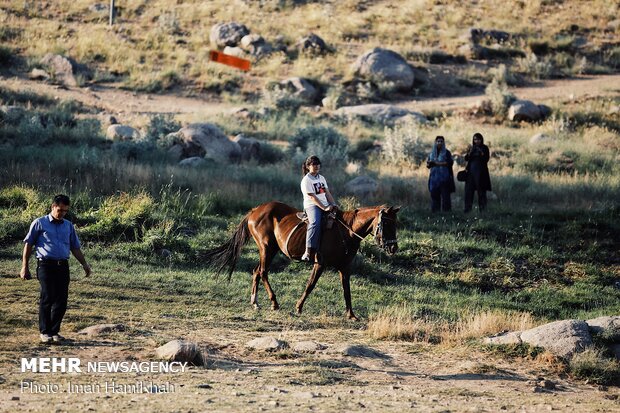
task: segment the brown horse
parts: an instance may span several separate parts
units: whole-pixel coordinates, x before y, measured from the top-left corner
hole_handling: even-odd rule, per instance
[[[288,258],[299,260],[305,250],[306,233],[305,224],[301,224],[296,214],[300,211],[281,202],[269,202],[254,208],[245,217],[230,240],[221,246],[207,252],[205,256],[207,265],[216,268],[218,273],[227,268],[230,277],[235,268],[243,247],[252,235],[259,249],[260,261],[253,272],[251,304],[258,308],[257,294],[259,278],[262,281],[275,311],[279,306],[276,297],[269,283],[268,276],[269,267],[277,251],[282,251]],[[296,305],[297,312],[301,313],[305,301],[313,289],[326,266],[333,267],[339,271],[345,299],[346,314],[349,319],[357,319],[352,310],[350,287],[350,265],[360,246],[361,240],[372,232],[378,245],[391,255],[398,250],[396,235],[396,214],[401,207],[376,206],[357,209],[350,211],[338,212],[336,221],[330,229],[323,228],[319,251],[304,292]]]

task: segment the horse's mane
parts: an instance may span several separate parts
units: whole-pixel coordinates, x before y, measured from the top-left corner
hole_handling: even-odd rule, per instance
[[[374,209],[378,209],[387,207],[385,204],[384,205],[364,207],[357,208],[353,210],[343,211],[342,214],[343,220],[348,226],[352,226],[355,219],[358,213],[361,212]]]

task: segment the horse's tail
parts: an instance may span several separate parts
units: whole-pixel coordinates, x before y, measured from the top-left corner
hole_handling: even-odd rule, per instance
[[[203,258],[206,262],[207,266],[215,268],[217,274],[219,275],[227,267],[228,277],[230,279],[235,269],[241,253],[242,247],[248,242],[250,235],[248,224],[249,214],[247,214],[238,226],[236,231],[228,241],[219,247],[212,249],[203,254]]]

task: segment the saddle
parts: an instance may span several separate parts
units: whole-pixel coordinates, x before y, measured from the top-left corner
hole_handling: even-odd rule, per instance
[[[328,213],[326,217],[324,216],[322,224],[323,227],[327,229],[331,229],[333,226],[333,224],[336,219],[336,211],[334,210],[329,213]],[[307,224],[308,223],[308,219],[307,215],[305,211],[301,211],[296,213],[296,217],[302,221],[302,222]]]
[[[288,245],[291,238],[294,233],[304,224],[308,225],[308,219],[307,215],[304,210],[296,213],[296,216],[300,221],[291,231],[288,236],[285,243],[285,249],[284,253],[290,258],[293,259],[288,250]],[[331,229],[337,216],[336,214],[336,210],[334,210],[327,214],[328,215],[323,215],[321,226],[326,229]]]

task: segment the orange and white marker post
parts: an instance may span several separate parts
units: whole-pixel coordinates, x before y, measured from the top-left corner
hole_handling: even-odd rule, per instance
[[[249,71],[252,63],[248,60],[225,54],[221,52],[215,51],[210,51],[210,60],[219,63],[231,66],[239,69],[245,71]]]

